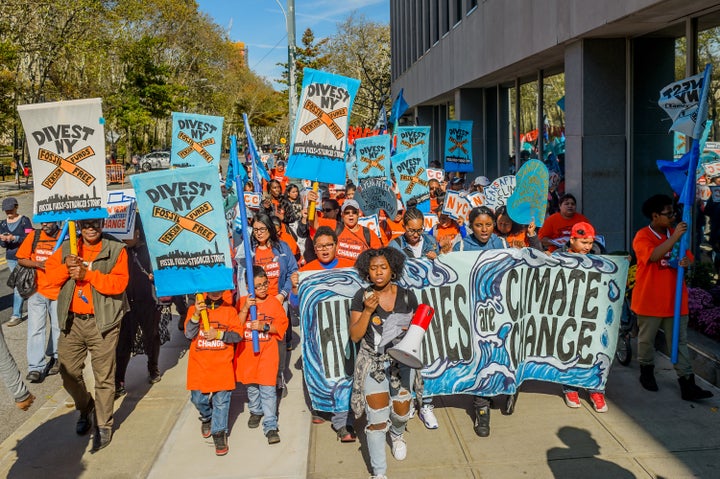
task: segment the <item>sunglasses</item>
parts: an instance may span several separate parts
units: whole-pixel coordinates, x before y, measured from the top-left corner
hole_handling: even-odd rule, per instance
[[[98,220],[94,220],[96,221],[83,221],[79,222],[79,225],[81,229],[87,229],[89,228],[98,229],[102,227],[102,221]]]
[[[676,212],[674,211],[671,211],[667,212],[660,212],[659,215],[665,216],[669,218],[676,216]]]

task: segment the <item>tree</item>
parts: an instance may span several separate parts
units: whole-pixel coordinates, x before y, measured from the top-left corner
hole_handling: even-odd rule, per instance
[[[361,85],[353,106],[351,123],[358,126],[373,127],[377,120],[381,107],[385,105],[388,112],[390,107],[391,65],[390,40],[390,25],[368,21],[363,15],[357,16],[353,14],[338,26],[337,33],[324,44],[322,50],[329,60],[329,67],[332,72],[361,80]]]
[[[323,70],[330,64],[330,56],[324,50],[328,42],[327,37],[316,42],[314,32],[308,27],[303,33],[301,40],[301,46],[295,48],[295,66],[297,95],[299,99],[301,92],[303,77],[303,69],[307,67],[318,70]],[[276,64],[283,67],[281,78],[277,80],[278,83],[289,86],[288,62]],[[288,92],[286,88],[283,92],[286,96]]]

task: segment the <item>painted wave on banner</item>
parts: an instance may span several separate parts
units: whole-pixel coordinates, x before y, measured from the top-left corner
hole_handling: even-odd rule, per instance
[[[400,284],[415,290],[420,302],[431,305],[436,313],[422,343],[426,395],[468,394],[490,396],[513,394],[524,380],[540,380],[594,389],[604,389],[616,344],[628,265],[627,258],[562,254],[547,256],[530,248],[451,253],[435,261],[423,259],[409,261]],[[348,409],[356,345],[350,341],[347,329],[350,301],[357,290],[367,286],[351,268],[302,275],[299,294],[304,336],[303,350],[304,372],[313,408],[325,411],[342,411]]]

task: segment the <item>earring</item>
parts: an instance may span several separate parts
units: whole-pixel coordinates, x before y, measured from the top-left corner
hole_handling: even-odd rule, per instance
[[[394,273],[392,273],[391,278],[392,280],[396,280],[397,279],[397,275]]]
[[[368,283],[372,281],[371,280],[369,273],[366,278],[366,280]]]

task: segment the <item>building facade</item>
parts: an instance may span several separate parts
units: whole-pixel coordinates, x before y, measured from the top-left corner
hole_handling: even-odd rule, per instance
[[[411,107],[405,115],[407,122],[432,126],[431,159],[441,160],[447,119],[473,120],[474,175],[484,174],[492,179],[508,173],[508,158],[522,148],[520,135],[534,129],[542,132],[551,108],[544,99],[550,77],[564,79],[562,130],[565,138],[564,189],[578,197],[578,207],[605,237],[609,250],[630,250],[633,233],[647,223],[640,210],[644,199],[658,192],[671,193],[655,164],[655,160],[673,158],[674,143],[669,120],[657,104],[660,88],[682,77],[698,73],[705,65],[698,65],[699,35],[720,26],[720,2],[701,0],[390,0],[391,20],[393,96],[404,87],[404,96]],[[520,111],[528,103],[526,91],[534,92],[534,112]],[[543,134],[538,134],[537,150],[543,152]]]

